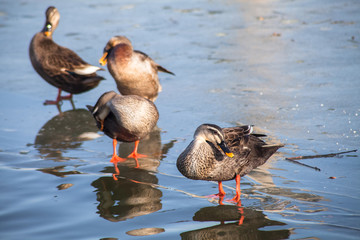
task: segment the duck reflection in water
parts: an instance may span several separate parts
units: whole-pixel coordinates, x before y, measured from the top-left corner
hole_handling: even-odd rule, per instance
[[[161,200],[162,192],[156,187],[158,183],[158,179],[154,173],[160,165],[160,161],[165,155],[168,150],[174,145],[174,140],[162,145],[161,140],[160,129],[156,126],[153,131],[144,139],[139,147],[140,151],[151,157],[138,159],[139,162],[127,161],[119,163],[118,167],[121,173],[117,181],[113,181],[113,177],[102,177],[93,182],[91,185],[96,188],[97,198],[99,202],[98,207],[98,212],[101,217],[113,222],[122,221],[139,216],[146,215],[158,211],[162,208]],[[133,144],[128,143],[121,143],[119,146],[119,154],[126,154],[132,151]],[[106,167],[103,172],[113,172],[113,167]]]
[[[161,201],[162,193],[159,189],[153,187],[151,183],[156,184],[158,180],[155,175],[151,175],[147,171],[139,169],[123,167],[119,167],[123,172],[122,176],[117,181],[113,181],[113,177],[102,177],[93,182],[92,186],[96,188],[97,201],[99,202],[98,208],[98,212],[101,217],[110,221],[115,222],[122,221],[136,217],[149,214],[160,210],[162,207]],[[133,174],[133,177],[139,176],[147,181],[142,182],[134,180],[126,179],[122,177],[124,174],[128,176]]]
[[[39,131],[35,139],[35,147],[39,152],[41,154],[42,158],[49,159],[56,161],[70,160],[67,158],[62,156],[62,153],[72,149],[80,148],[83,142],[83,141],[92,139],[101,136],[97,134],[97,128],[93,124],[93,119],[91,113],[85,109],[76,109],[61,113],[49,120]]]
[[[196,212],[193,218],[194,221],[206,222],[219,221],[221,224],[210,227],[181,233],[181,239],[185,240],[212,239],[271,239],[287,239],[290,235],[290,231],[287,229],[270,231],[258,230],[267,226],[281,226],[286,224],[281,222],[270,220],[260,211],[258,211],[248,208],[243,209],[243,213],[239,213],[239,207],[234,205],[220,205],[215,207],[205,207]],[[246,219],[240,224],[240,220],[244,215],[246,215]],[[234,222],[225,224],[226,221],[236,221]]]

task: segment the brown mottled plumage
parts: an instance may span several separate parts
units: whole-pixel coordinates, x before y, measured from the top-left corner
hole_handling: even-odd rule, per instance
[[[29,53],[31,62],[35,70],[42,78],[55,87],[59,88],[59,93],[57,101],[47,101],[46,104],[55,104],[64,99],[71,99],[72,94],[82,93],[96,87],[104,78],[96,74],[96,71],[104,69],[88,64],[80,58],[76,53],[69,49],[58,45],[52,40],[52,34],[57,27],[60,19],[60,14],[56,8],[51,6],[46,10],[46,21],[44,27],[41,32],[35,34],[31,41],[29,48]],[[69,97],[61,97],[61,89],[71,94]]]
[[[137,148],[140,140],[149,134],[153,129],[158,121],[159,115],[158,111],[154,103],[149,100],[139,96],[133,95],[122,96],[112,91],[103,94],[98,100],[94,107],[87,105],[87,107],[94,117],[98,128],[103,131],[108,136],[113,139],[113,145],[114,149],[113,156],[111,160],[114,164],[118,175],[117,162],[125,161],[116,155],[116,149],[117,141],[128,142],[135,142],[135,147],[133,152],[128,156],[136,159],[139,157],[146,156],[137,153]]]
[[[245,126],[225,128],[221,128],[216,125],[210,124],[203,124],[197,128],[194,135],[194,139],[180,155],[177,160],[177,168],[185,177],[197,180],[219,181],[219,196],[226,195],[222,188],[221,181],[236,179],[237,185],[237,194],[233,200],[239,201],[240,197],[240,177],[245,175],[255,168],[265,163],[282,145],[268,145],[257,137],[262,135],[252,134],[252,126]]]
[[[142,52],[134,50],[132,45],[129,39],[123,36],[114,36],[109,40],[104,49],[104,56],[98,61],[103,65],[107,64],[109,71],[115,80],[119,92],[124,95],[136,95],[144,97],[152,101],[155,101],[158,95],[161,90],[161,86],[158,77],[158,71],[165,72],[174,75],[174,74],[156,63],[149,56]]]

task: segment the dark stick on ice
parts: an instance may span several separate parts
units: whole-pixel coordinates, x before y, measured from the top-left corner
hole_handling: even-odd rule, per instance
[[[352,153],[350,152],[355,152],[358,150],[350,150],[352,151],[347,151],[343,152],[333,153],[321,155],[313,155],[305,156],[291,157],[285,159],[287,160],[296,160],[305,159],[320,158],[324,158],[337,156],[341,154]]]
[[[311,168],[316,170],[317,171],[322,171],[319,168],[308,165],[297,161],[298,160],[304,159],[321,158],[333,157],[337,156],[341,154],[352,153],[350,152],[355,152],[358,150],[352,150],[348,151],[335,153],[326,154],[322,155],[318,155],[302,156],[294,157],[284,158],[287,160],[297,164]]]
[[[317,171],[321,171],[322,170],[317,167],[315,167],[302,163],[292,159],[293,158],[285,158],[285,160],[287,160],[296,164],[297,164],[307,167],[311,168]]]

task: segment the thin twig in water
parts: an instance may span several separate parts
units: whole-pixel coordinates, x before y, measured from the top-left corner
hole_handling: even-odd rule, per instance
[[[291,157],[285,159],[287,160],[296,160],[305,159],[320,158],[324,158],[337,156],[341,154],[352,153],[350,152],[355,152],[358,150],[354,149],[356,150],[352,150],[343,152],[333,153],[321,155],[313,155],[305,156]]]
[[[290,158],[286,158],[284,159],[300,165],[311,168],[317,171],[321,171],[322,170],[317,167],[315,167],[302,163],[297,161]]]
[[[293,157],[285,158],[285,159],[294,163],[314,169],[317,171],[322,171],[319,168],[315,167],[302,163],[298,162],[297,160],[305,159],[320,158],[334,157],[340,155],[340,154],[344,154],[358,151],[356,150],[352,150],[348,151],[335,153],[326,154],[322,155],[315,155],[303,156]]]

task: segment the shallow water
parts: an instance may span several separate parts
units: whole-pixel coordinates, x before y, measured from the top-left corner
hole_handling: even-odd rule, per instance
[[[91,116],[85,109],[87,104],[93,105],[102,92],[117,89],[108,71],[100,72],[106,79],[94,90],[74,97],[76,111],[66,100],[61,107],[62,116],[54,106],[42,106],[43,100],[55,98],[57,90],[41,79],[32,68],[28,55],[28,47],[31,37],[42,28],[48,1],[0,1],[0,39],[2,46],[0,61],[0,148],[1,188],[0,239],[132,239],[136,238],[151,239],[357,239],[360,232],[359,184],[360,158],[357,151],[336,157],[307,159],[300,162],[322,169],[318,171],[285,160],[286,157],[322,154],[359,149],[360,118],[359,43],[360,4],[356,0],[338,1],[199,1],[195,2],[173,1],[110,1],[53,1],[62,16],[54,36],[55,41],[74,50],[88,62],[96,65],[109,38],[115,35],[126,35],[132,40],[134,47],[147,53],[161,65],[174,72],[176,76],[160,74],[163,91],[155,102],[161,115],[157,127],[149,137],[140,143],[139,151],[151,157],[138,160],[140,167],[131,159],[119,165],[121,174],[118,182],[112,180],[113,167],[109,162],[112,152],[111,140],[98,131]],[[217,192],[217,183],[185,179],[177,170],[175,164],[177,157],[191,140],[195,128],[206,121],[225,127],[240,124],[254,124],[256,132],[268,134],[267,141],[286,144],[269,162],[242,179],[242,208],[226,202],[224,207],[204,196]],[[120,144],[119,156],[125,156],[132,150],[133,144]],[[233,198],[235,182],[225,182],[225,190]],[[238,224],[243,215],[243,224]]]

